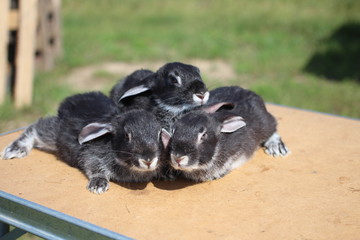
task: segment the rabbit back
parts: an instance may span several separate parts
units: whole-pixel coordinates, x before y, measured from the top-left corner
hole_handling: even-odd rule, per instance
[[[228,102],[234,105],[232,109],[228,109],[220,110],[215,114],[221,114],[224,112],[229,112],[240,116],[244,118],[248,129],[250,128],[253,133],[255,139],[260,143],[262,143],[269,138],[272,134],[276,132],[277,122],[273,115],[268,112],[266,108],[265,104],[262,98],[251,90],[244,89],[240,87],[234,86],[230,86],[228,87],[221,87],[211,91],[210,94],[209,104],[214,104],[220,102]]]

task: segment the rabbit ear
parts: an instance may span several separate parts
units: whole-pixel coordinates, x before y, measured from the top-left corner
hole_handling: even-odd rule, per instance
[[[213,113],[220,109],[220,108],[224,106],[231,107],[235,106],[231,103],[225,102],[221,102],[210,106],[208,106],[202,109],[207,113]]]
[[[113,128],[111,124],[109,123],[90,123],[83,128],[78,136],[78,140],[80,144],[90,141],[104,135],[113,131]]]
[[[199,68],[194,66],[195,71],[199,74],[200,74],[200,69]]]
[[[221,132],[227,133],[231,133],[245,126],[246,126],[246,124],[243,118],[239,116],[232,116],[234,117],[227,118],[223,123],[223,124],[221,128]]]
[[[139,85],[141,86],[137,86],[132,88],[127,91],[120,97],[118,101],[120,102],[123,99],[127,97],[137,95],[139,94],[147,91],[151,89],[150,88],[145,86],[146,85]]]
[[[166,129],[162,128],[161,133],[161,138],[164,148],[165,149],[166,149],[171,138],[171,135]]]

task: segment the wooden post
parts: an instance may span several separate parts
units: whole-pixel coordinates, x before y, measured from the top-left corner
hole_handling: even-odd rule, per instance
[[[16,66],[17,70],[16,71],[14,91],[15,107],[20,107],[30,105],[32,101],[33,84],[34,68],[34,61],[35,39],[36,35],[37,15],[37,0],[19,0],[19,19],[18,42],[17,49]]]
[[[8,43],[9,25],[8,21],[10,8],[8,0],[1,0],[0,3],[0,105],[4,102],[6,94],[7,86],[7,80],[8,76],[7,71],[7,47]]]
[[[51,10],[51,1],[45,0],[38,0],[39,2],[38,6],[39,16],[37,44],[37,54],[41,54],[37,56],[37,64],[40,69],[45,70],[49,70],[53,68],[54,64],[54,58],[52,52],[51,44],[50,42],[51,38],[51,34],[49,24],[50,26],[50,21],[53,21],[54,15]]]
[[[62,33],[61,28],[62,30],[62,26],[61,21],[62,23],[61,14],[61,0],[53,0],[54,17],[55,15],[54,21],[53,28],[54,26],[53,34],[56,41],[54,43],[54,51],[55,57],[59,58],[62,57],[63,52],[62,45]]]
[[[56,57],[60,56],[62,52],[61,46],[60,25],[60,8],[61,0],[38,0],[39,2],[38,6],[39,16],[36,47],[36,68],[47,71],[53,68],[55,64]]]

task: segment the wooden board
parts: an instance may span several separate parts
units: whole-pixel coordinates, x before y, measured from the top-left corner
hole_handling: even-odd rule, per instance
[[[268,105],[269,110],[278,118],[280,134],[293,153],[288,157],[275,159],[258,150],[252,160],[219,180],[197,184],[185,181],[163,182],[151,182],[147,184],[128,184],[122,185],[111,183],[109,191],[102,195],[95,195],[86,190],[87,179],[81,172],[57,160],[51,155],[35,150],[26,158],[0,161],[0,189],[12,194],[136,239],[328,239],[359,239],[360,233],[360,121],[272,105]],[[3,148],[20,134],[16,133],[0,137],[0,148]]]

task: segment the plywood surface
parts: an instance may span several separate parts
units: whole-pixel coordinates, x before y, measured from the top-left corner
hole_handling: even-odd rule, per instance
[[[275,115],[279,123],[279,131],[292,153],[286,158],[272,158],[258,150],[253,158],[240,168],[219,180],[198,184],[185,181],[163,182],[151,182],[147,184],[130,184],[122,185],[111,183],[109,191],[101,195],[92,194],[85,189],[87,179],[81,172],[57,160],[51,155],[35,150],[26,158],[0,161],[0,189],[12,194],[136,239],[328,239],[360,239],[360,121],[331,116],[283,107],[268,105],[269,111]],[[16,133],[0,137],[0,149],[2,149],[20,134]]]

